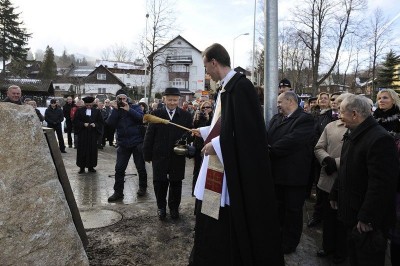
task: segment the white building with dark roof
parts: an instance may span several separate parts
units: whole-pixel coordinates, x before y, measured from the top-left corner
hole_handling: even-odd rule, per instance
[[[154,83],[152,93],[163,92],[168,87],[175,87],[183,90],[186,89],[194,93],[199,90],[204,90],[205,84],[205,70],[201,53],[201,51],[179,35],[175,38],[160,48],[154,53],[155,60],[154,65],[157,66],[154,70]]]

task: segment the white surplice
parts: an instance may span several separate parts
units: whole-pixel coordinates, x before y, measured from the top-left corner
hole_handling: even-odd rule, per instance
[[[209,156],[205,155],[203,159],[202,163],[198,177],[195,187],[194,194],[198,200],[203,200],[207,172],[209,160]],[[236,72],[233,70],[231,70],[222,81],[223,86],[221,91],[219,92],[217,102],[215,113],[221,110],[221,103],[220,99],[221,95],[224,91],[224,87],[235,74]],[[221,198],[221,207],[224,207],[225,205],[229,205],[229,195],[226,180],[226,176],[224,171]],[[212,145],[221,163],[223,164],[223,159],[220,144],[219,135],[211,140]],[[219,115],[214,114],[213,120],[210,126],[199,128],[202,137],[205,141],[212,128],[215,124],[217,119],[218,119]]]

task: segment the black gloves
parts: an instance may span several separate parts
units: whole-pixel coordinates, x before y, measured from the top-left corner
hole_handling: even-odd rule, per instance
[[[322,162],[322,166],[326,167],[325,168],[325,172],[329,175],[330,175],[337,171],[337,168],[335,159],[329,156],[325,158],[324,158]]]

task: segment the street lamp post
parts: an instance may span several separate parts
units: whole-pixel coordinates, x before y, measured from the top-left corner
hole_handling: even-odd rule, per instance
[[[251,77],[251,81],[254,85],[255,76],[254,78],[255,66],[255,36],[256,12],[256,1],[258,0],[254,0],[254,8],[253,25],[253,43],[252,56],[252,60]]]
[[[145,45],[144,57],[145,55],[144,65],[145,69],[144,78],[145,85],[144,86],[144,97],[146,102],[147,92],[147,56],[146,58],[147,50],[147,31],[148,19],[149,15],[147,12],[146,17],[146,21],[145,36],[144,41],[145,41],[144,45]],[[149,101],[147,101],[147,104],[149,104]]]
[[[243,33],[237,36],[233,39],[233,48],[232,63],[232,67],[234,70],[235,64],[234,66],[235,51],[235,40],[241,36],[244,35],[249,35],[249,33]]]

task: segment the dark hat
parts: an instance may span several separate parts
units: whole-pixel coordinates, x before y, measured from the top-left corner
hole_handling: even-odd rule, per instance
[[[308,99],[308,103],[311,103],[309,102],[313,101],[317,100],[317,97],[311,97]]]
[[[82,99],[84,102],[85,103],[92,103],[95,99],[95,98],[91,96],[88,96]]]
[[[291,84],[289,80],[285,78],[283,79],[279,82],[279,88],[284,86],[287,87],[291,88]]]
[[[56,99],[51,99],[50,102],[50,104],[52,104],[56,103]]]
[[[180,92],[178,88],[170,87],[168,88],[166,88],[163,95],[165,96],[170,95],[180,96]]]
[[[125,90],[121,89],[119,89],[116,93],[117,98],[119,95],[123,95],[127,96],[127,92],[126,94]]]

